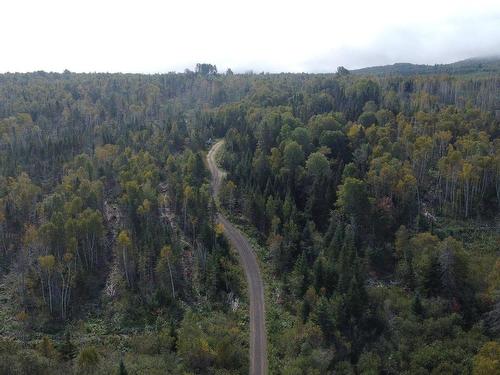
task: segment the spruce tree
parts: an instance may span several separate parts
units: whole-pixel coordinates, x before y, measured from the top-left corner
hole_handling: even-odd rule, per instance
[[[421,301],[420,294],[417,292],[412,300],[411,309],[414,314],[419,317],[423,317],[424,313],[424,309]]]
[[[339,279],[338,288],[339,292],[343,293],[347,292],[353,275],[353,271],[352,267],[354,260],[356,256],[356,250],[354,238],[354,233],[351,226],[349,224],[346,228],[344,241],[341,252],[339,260],[339,271],[338,269]]]
[[[342,249],[342,245],[344,240],[344,231],[343,226],[342,224],[338,224],[335,229],[335,231],[329,245],[328,250],[328,255],[331,259],[335,261],[338,260],[340,254]]]

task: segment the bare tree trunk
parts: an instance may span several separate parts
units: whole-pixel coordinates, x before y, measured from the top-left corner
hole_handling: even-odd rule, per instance
[[[50,311],[52,314],[53,310],[52,295],[52,284],[50,274],[48,277],[48,281],[49,299],[49,305]]]
[[[123,247],[122,252],[123,264],[127,282],[128,286],[131,287],[130,280],[128,272],[127,262],[126,249],[127,248]]]
[[[167,263],[169,270],[171,285],[173,298],[175,299],[175,291],[173,279],[170,263],[168,255],[167,257]]]

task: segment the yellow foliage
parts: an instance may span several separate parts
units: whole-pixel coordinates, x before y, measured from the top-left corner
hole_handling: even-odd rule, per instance
[[[362,125],[358,124],[354,124],[348,129],[347,134],[348,138],[352,141],[356,140],[364,129],[364,128]]]
[[[496,342],[492,341],[484,344],[477,355],[474,358],[473,375],[500,375],[500,344]]]
[[[217,236],[221,236],[223,234],[224,230],[224,225],[220,223],[218,224],[216,224],[215,228],[215,232]]]
[[[27,320],[28,318],[28,314],[24,310],[16,314],[15,319],[20,322],[23,322]]]
[[[184,198],[186,199],[190,199],[192,197],[193,193],[193,190],[189,185],[184,188]]]
[[[46,256],[40,256],[38,259],[40,266],[42,269],[48,272],[50,272],[54,269],[55,265],[55,257],[52,255],[48,255]]]
[[[167,258],[171,255],[172,249],[170,245],[166,245],[161,249],[160,256],[163,258]]]
[[[26,226],[26,227],[22,242],[23,242],[23,246],[29,247],[30,246],[36,243],[37,239],[37,230],[35,226],[31,224],[30,224]]]
[[[231,192],[232,192],[236,189],[236,185],[233,181],[229,180],[226,185],[228,190]]]
[[[210,346],[208,342],[209,341],[204,338],[200,338],[199,340],[199,344],[200,352],[204,355],[213,355],[214,353],[213,349]]]
[[[130,247],[132,243],[129,236],[128,232],[126,230],[122,230],[119,234],[117,238],[117,242],[120,247]]]
[[[96,148],[95,152],[96,156],[99,161],[108,161],[116,156],[118,152],[118,146],[110,144],[107,144]]]
[[[149,200],[148,199],[144,199],[143,203],[139,206],[137,210],[138,214],[143,215],[149,213],[151,209],[151,204]]]

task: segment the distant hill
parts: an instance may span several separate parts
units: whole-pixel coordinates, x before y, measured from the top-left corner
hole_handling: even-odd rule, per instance
[[[380,76],[397,75],[404,76],[426,74],[483,74],[500,73],[500,56],[494,56],[490,57],[482,57],[472,58],[448,64],[440,64],[432,65],[405,63],[396,63],[392,65],[376,66],[353,70],[349,71],[353,74],[362,75],[375,75]]]

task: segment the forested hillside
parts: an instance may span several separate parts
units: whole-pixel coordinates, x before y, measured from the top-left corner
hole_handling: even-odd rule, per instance
[[[212,139],[226,139],[219,162],[229,172],[220,192],[221,207],[255,238],[266,279],[269,374],[499,374],[500,336],[500,123],[494,112],[500,109],[500,76],[488,74],[391,77],[367,77],[339,69],[336,74],[219,74],[214,66],[199,63],[195,71],[157,75],[48,73],[2,74],[0,82],[0,374],[116,373],[143,374],[248,374],[248,326],[246,286],[236,255],[230,248],[215,220],[216,207],[211,195],[204,154]]]
[[[500,73],[500,56],[491,56],[493,57],[472,58],[448,64],[425,65],[425,64],[398,63],[391,65],[377,66],[358,69],[352,71],[352,73],[365,75],[369,74],[374,75],[397,75],[406,76],[420,74],[420,75],[439,74],[461,75],[466,74],[472,75],[483,74],[496,74]]]

